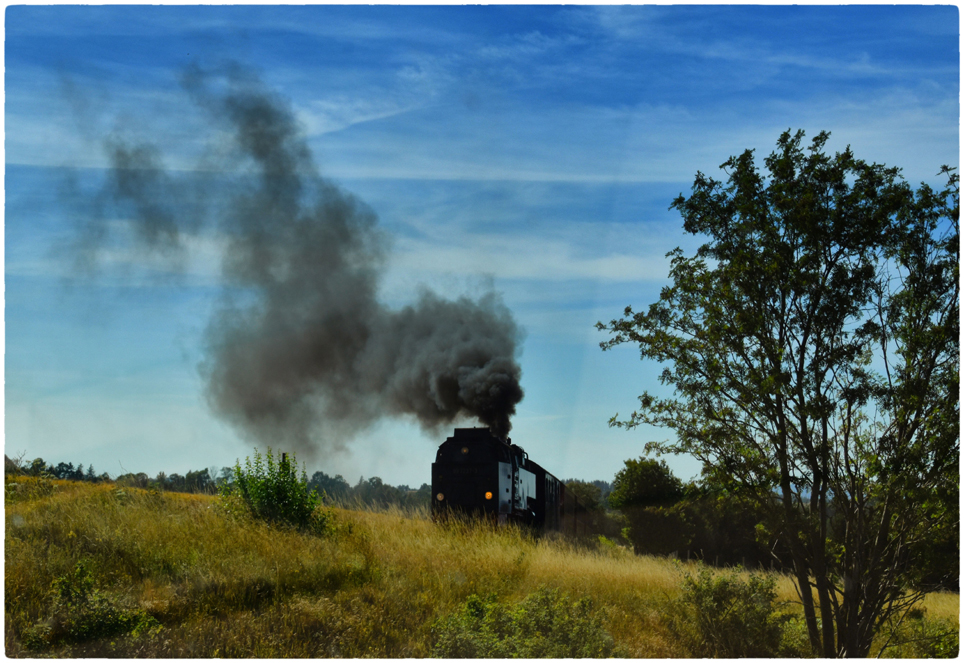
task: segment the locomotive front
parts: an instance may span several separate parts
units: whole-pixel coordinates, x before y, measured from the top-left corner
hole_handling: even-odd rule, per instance
[[[523,450],[493,436],[488,429],[478,428],[457,429],[438,449],[436,462],[432,464],[433,514],[438,515],[454,510],[464,513],[494,517],[500,520],[524,517],[530,513],[529,502],[535,499],[535,480],[532,474],[519,468],[525,461]]]

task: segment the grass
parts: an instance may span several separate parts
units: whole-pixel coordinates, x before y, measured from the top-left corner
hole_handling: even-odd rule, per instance
[[[460,522],[436,525],[423,513],[336,510],[333,533],[323,536],[231,516],[213,496],[153,492],[111,485],[19,479],[17,488],[7,488],[5,564],[5,645],[7,656],[112,657],[340,657],[419,658],[432,656],[438,628],[472,603],[470,597],[496,597],[499,603],[515,607],[546,591],[558,592],[560,605],[591,604],[591,618],[611,636],[617,654],[632,657],[685,657],[688,653],[665,625],[665,607],[678,595],[683,564],[637,555],[612,545],[585,546],[554,537],[534,538],[515,528]],[[958,625],[958,595],[931,595],[924,604],[927,617]],[[794,601],[796,592],[788,578],[777,576],[777,601]]]

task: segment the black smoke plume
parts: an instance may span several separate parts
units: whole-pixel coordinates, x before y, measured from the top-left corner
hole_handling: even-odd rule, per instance
[[[128,235],[139,249],[176,261],[191,238],[214,231],[224,244],[220,305],[206,328],[206,353],[200,369],[206,381],[206,397],[212,411],[258,441],[293,448],[311,455],[319,448],[341,448],[352,434],[386,416],[413,416],[428,433],[459,420],[476,419],[504,439],[510,429],[510,419],[523,395],[516,356],[520,332],[509,310],[494,291],[476,300],[465,297],[450,302],[425,289],[411,306],[389,311],[377,298],[390,242],[369,206],[321,177],[290,106],[238,67],[215,73],[190,68],[182,79],[188,95],[212,122],[211,141],[200,165],[188,175],[163,168],[159,147],[111,139],[105,143],[112,163],[105,200],[133,226]],[[87,232],[95,251],[111,229],[95,223]]]

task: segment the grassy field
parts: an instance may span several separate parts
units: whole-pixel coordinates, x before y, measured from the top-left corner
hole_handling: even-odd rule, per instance
[[[489,616],[504,625],[523,602],[556,590],[555,601],[570,610],[566,628],[595,630],[611,640],[609,655],[636,657],[685,657],[691,654],[674,635],[665,617],[680,588],[681,575],[688,567],[668,560],[636,556],[614,545],[581,545],[551,537],[534,538],[516,529],[464,523],[434,524],[423,514],[335,510],[335,529],[325,537],[230,517],[215,497],[125,489],[111,485],[18,479],[14,486],[8,480],[5,528],[5,644],[7,656],[114,657],[430,657],[439,637],[461,638],[452,616],[472,614],[472,594],[510,609]],[[958,623],[959,595],[930,595],[925,603],[927,623]],[[784,612],[793,614],[795,593],[789,579],[777,577],[776,590]],[[896,654],[915,655],[907,647],[890,650]]]

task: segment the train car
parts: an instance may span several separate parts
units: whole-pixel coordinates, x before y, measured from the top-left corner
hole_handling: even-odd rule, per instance
[[[571,535],[588,534],[590,520],[586,511],[562,482],[528,457],[524,450],[507,439],[502,441],[485,428],[457,428],[452,436],[440,445],[432,469],[432,512],[437,518],[452,512],[492,518],[500,522],[517,522],[547,531],[558,531]]]

